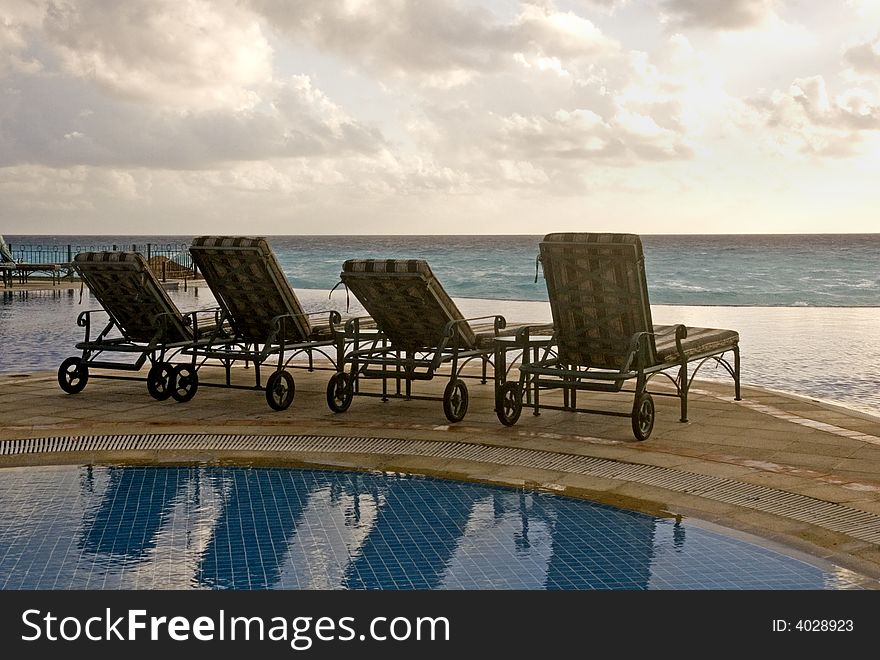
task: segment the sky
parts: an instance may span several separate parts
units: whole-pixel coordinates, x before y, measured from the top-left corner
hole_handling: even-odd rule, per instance
[[[551,231],[622,231],[640,233],[789,233],[880,232],[880,0],[127,0],[3,0],[0,10],[0,234],[538,234]]]

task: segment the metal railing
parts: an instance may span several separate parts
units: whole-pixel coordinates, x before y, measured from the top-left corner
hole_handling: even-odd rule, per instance
[[[186,243],[99,244],[61,244],[51,245],[29,244],[16,244],[10,243],[9,248],[17,262],[29,264],[53,264],[70,269],[75,256],[82,252],[115,251],[131,251],[141,253],[144,257],[156,276],[162,279],[192,279],[198,277],[198,270],[193,262]]]

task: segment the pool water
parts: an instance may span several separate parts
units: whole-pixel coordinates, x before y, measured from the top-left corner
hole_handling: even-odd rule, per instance
[[[314,470],[223,467],[121,467],[67,466],[0,469],[0,587],[7,589],[737,589],[838,589],[860,586],[858,576],[839,568],[791,556],[736,534],[727,534],[693,523],[661,518],[552,494],[410,476]]]

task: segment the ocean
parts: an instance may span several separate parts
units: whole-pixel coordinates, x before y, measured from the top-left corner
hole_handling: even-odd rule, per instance
[[[790,392],[880,415],[880,235],[713,236],[643,236],[647,274],[654,322],[736,329],[741,335],[743,382]],[[535,282],[535,259],[540,236],[361,236],[275,237],[268,240],[307,310],[347,307],[345,292],[339,288],[328,301],[328,291],[337,283],[342,262],[347,258],[398,257],[425,258],[466,316],[500,313],[512,321],[546,321],[551,317],[543,278]],[[5,292],[0,305],[0,373],[54,370],[81,337],[75,323],[77,312],[98,306],[87,291],[80,305],[78,291],[21,294]],[[29,244],[66,251],[66,245],[89,247],[153,244],[184,251],[190,237],[95,236],[5,236],[16,252],[19,246]],[[212,305],[214,296],[204,286],[171,293],[183,311]],[[727,375],[707,368],[700,372],[700,378],[726,380]],[[349,312],[361,312],[355,299]]]
[[[650,298],[653,304],[794,307],[880,307],[880,234],[860,235],[647,235],[643,239]],[[267,237],[284,270],[295,287],[307,289],[329,289],[338,282],[342,262],[350,258],[425,258],[452,296],[502,300],[547,300],[542,279],[535,283],[535,260],[541,235],[496,236],[277,236]],[[39,246],[47,253],[54,249],[63,256],[70,244],[74,253],[82,249],[150,244],[185,254],[190,236],[5,236],[15,253],[27,246]]]

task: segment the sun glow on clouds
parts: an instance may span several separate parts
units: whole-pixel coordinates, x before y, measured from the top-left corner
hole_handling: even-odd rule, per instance
[[[817,6],[780,0],[577,0],[213,0],[6,0],[0,17],[0,232],[121,232],[118,217],[129,218],[131,232],[152,231],[235,231],[245,217],[251,231],[265,233],[412,233],[533,232],[541,228],[681,232],[874,230],[875,172],[880,135],[880,3],[864,0]],[[846,190],[846,214],[836,213],[833,195]]]

